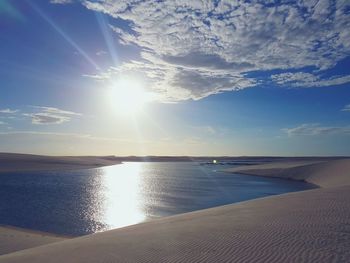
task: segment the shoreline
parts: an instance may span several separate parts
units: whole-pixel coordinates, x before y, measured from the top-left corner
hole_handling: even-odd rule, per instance
[[[246,167],[242,166],[230,169],[231,173],[245,173],[256,176],[277,177],[292,180],[302,180],[315,185],[319,188],[270,196],[167,217],[108,231],[71,239],[0,256],[0,262],[63,262],[100,262],[104,261],[149,262],[209,262],[218,261],[271,262],[303,262],[307,261],[328,262],[346,262],[350,260],[350,197],[350,158],[311,163],[305,165],[279,162]]]
[[[336,157],[325,156],[321,157],[310,156],[306,157],[280,157],[274,156],[270,157],[266,156],[254,156],[250,157],[240,156],[236,157],[222,156],[143,156],[126,156],[122,157],[114,156],[50,156],[15,153],[8,153],[0,152],[0,173],[8,172],[45,171],[85,169],[96,168],[111,165],[120,164],[124,162],[199,162],[210,162],[214,159],[224,162],[240,162],[244,161],[250,165],[248,166],[256,166],[253,163],[298,162],[304,162],[327,161],[338,160],[345,157],[338,156]]]
[[[68,171],[82,169],[90,169],[109,166],[119,164],[123,164],[121,163],[103,164],[96,166],[87,165],[81,166],[76,166],[68,168],[65,166],[61,166],[49,169],[41,167],[28,167],[30,168],[22,171],[2,171],[0,166],[0,175],[3,173],[37,172],[54,171]],[[86,235],[71,236],[37,230],[36,229],[24,228],[16,226],[3,224],[0,223],[0,227],[9,229],[10,230],[15,230],[33,234],[69,239],[81,237]],[[279,194],[270,195],[270,196],[259,197],[251,199],[233,203],[223,205],[219,205],[214,207],[191,211],[190,212],[172,215],[166,217],[171,217],[184,214],[191,213],[208,209],[219,207],[232,205],[239,204],[243,202],[247,202],[259,199],[283,195],[295,192],[299,192],[313,190],[318,188],[321,186],[302,180],[297,180],[289,178],[276,177],[276,178],[286,180],[305,182],[311,185],[315,186],[315,188],[305,190],[301,190]],[[267,162],[264,164],[248,165],[243,165],[232,169],[243,168],[247,168],[252,166],[271,165],[272,162]],[[271,176],[257,175],[249,173],[245,173],[243,169],[241,173],[241,171],[236,173],[251,176],[271,178]],[[307,163],[306,165],[310,163],[318,163],[322,161],[302,161],[303,163]],[[220,170],[220,172],[232,173],[229,168],[224,170]],[[76,157],[79,158],[89,158],[90,161],[92,158],[104,158],[102,157]],[[293,162],[299,163],[300,161],[287,161],[287,164]],[[146,223],[154,219],[138,223],[139,224]],[[94,234],[106,232],[111,230],[105,230],[107,231],[92,233]],[[278,163],[285,163],[286,161],[279,161]],[[155,220],[162,219],[160,218],[156,218]],[[64,158],[70,158],[69,156]],[[311,157],[307,157],[308,160]],[[57,158],[62,158],[61,156]],[[28,170],[31,168],[33,170]],[[115,229],[120,229],[119,227]]]

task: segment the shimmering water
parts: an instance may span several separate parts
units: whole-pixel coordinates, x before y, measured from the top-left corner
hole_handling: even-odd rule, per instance
[[[271,195],[308,189],[314,186],[305,183],[251,176],[224,173],[213,170],[219,168],[230,168],[226,166],[199,165],[195,163],[163,162],[131,162],[118,165],[100,168],[75,171],[59,171],[0,174],[0,224],[4,224],[67,235],[82,235],[129,225],[160,217],[182,213]]]

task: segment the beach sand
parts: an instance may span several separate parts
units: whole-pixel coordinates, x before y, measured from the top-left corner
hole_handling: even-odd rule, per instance
[[[190,262],[350,262],[350,159],[306,163],[301,162],[293,164],[289,162],[236,168],[230,171],[254,175],[273,176],[307,181],[318,185],[322,188],[268,197],[164,218],[132,226],[37,247],[0,256],[0,262]]]
[[[1,255],[13,252],[38,246],[55,242],[62,241],[68,239],[65,237],[61,237],[53,235],[48,233],[23,229],[15,227],[7,226],[0,226],[0,255]]]

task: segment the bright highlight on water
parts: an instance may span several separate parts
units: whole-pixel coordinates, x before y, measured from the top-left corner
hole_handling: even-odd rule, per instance
[[[15,226],[68,235],[79,235],[92,233],[130,225],[161,217],[193,211],[270,195],[307,189],[314,186],[305,183],[251,176],[247,176],[220,172],[215,172],[216,166],[185,162],[128,162],[123,164],[93,169],[74,171],[36,172],[0,174],[0,224],[10,224]],[[226,165],[221,165],[222,170],[234,166]]]

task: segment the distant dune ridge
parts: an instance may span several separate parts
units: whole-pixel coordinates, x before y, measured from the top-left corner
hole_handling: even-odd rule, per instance
[[[207,162],[211,162],[214,158],[223,161],[232,161],[240,163],[248,160],[249,162],[282,161],[313,161],[318,160],[321,158],[313,157],[302,158],[300,157],[287,158],[283,157],[230,157],[226,156],[216,157],[209,157],[205,156],[201,157],[181,156],[126,156],[122,157],[112,156],[48,156],[27,154],[9,153],[0,153],[0,172],[23,171],[54,170],[81,169],[98,167],[117,164],[126,161],[169,161],[174,162],[176,161],[181,162],[186,161]],[[336,159],[333,157],[325,157],[321,160],[331,160]]]
[[[350,159],[320,160],[302,160],[292,161],[285,160],[262,165],[243,166],[229,170],[230,172],[264,176],[272,176],[298,180],[304,180],[319,185],[321,188],[269,197],[173,216],[119,229],[45,245],[0,256],[0,262],[191,262],[350,262]]]
[[[121,162],[115,159],[115,157],[111,156],[103,156],[99,157],[93,156],[54,156],[32,155],[27,154],[5,153],[0,153],[0,172],[28,171],[49,170],[79,169],[99,167],[103,166],[117,164]]]

